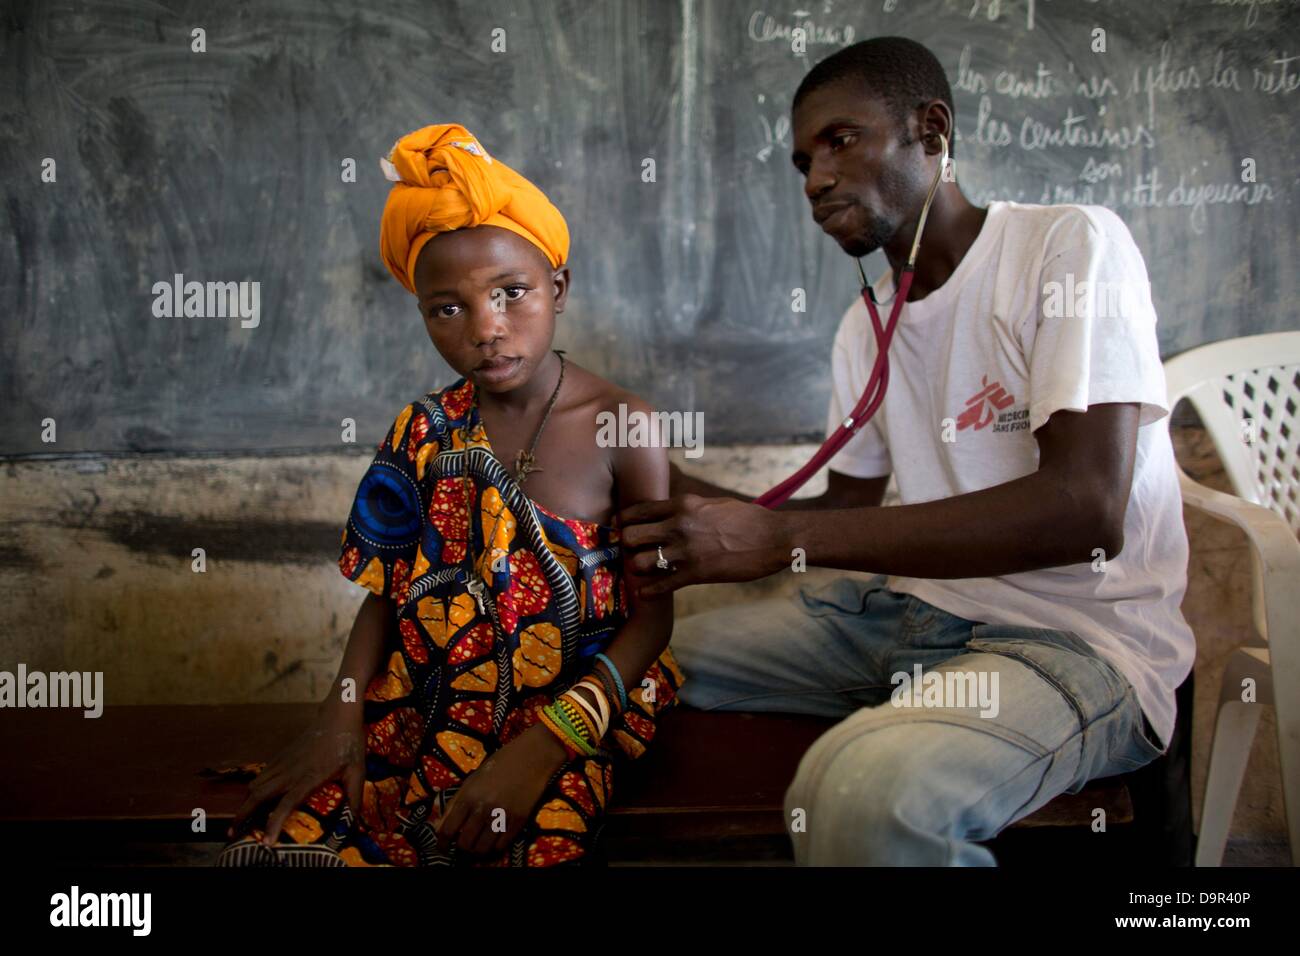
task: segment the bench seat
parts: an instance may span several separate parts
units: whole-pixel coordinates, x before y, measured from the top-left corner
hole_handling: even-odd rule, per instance
[[[314,704],[251,704],[243,705],[109,706],[99,719],[85,719],[79,710],[7,710],[0,722],[0,822],[8,830],[65,823],[91,823],[129,827],[137,838],[174,843],[219,842],[246,792],[246,782],[204,775],[202,770],[268,760],[311,722]],[[794,715],[705,712],[682,706],[662,716],[656,742],[641,759],[629,763],[614,780],[614,803],[600,841],[610,862],[676,855],[674,849],[693,845],[696,858],[722,857],[724,843],[750,848],[758,858],[789,859],[782,798],[803,753],[834,721]],[[1095,781],[1077,795],[1062,795],[1012,827],[1088,827],[1095,807],[1105,808],[1110,824],[1130,823],[1133,808],[1121,779]],[[196,807],[207,813],[207,834],[194,834],[191,824]]]

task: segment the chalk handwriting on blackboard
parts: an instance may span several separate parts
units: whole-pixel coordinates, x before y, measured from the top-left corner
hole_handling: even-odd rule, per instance
[[[764,144],[756,153],[757,158],[762,162],[766,162],[775,148],[779,146],[788,149],[790,145],[790,134],[791,126],[789,116],[783,111],[779,111],[777,117],[771,122],[763,112],[759,112],[759,119],[763,127],[764,135]],[[766,95],[759,93],[756,98],[761,107],[766,103]]]
[[[547,15],[513,20],[508,52],[489,55],[490,32],[514,5],[502,0],[444,0],[445,17],[414,4],[402,27],[306,0],[277,3],[274,32],[301,40],[284,49],[244,30],[236,9],[215,4],[203,27],[222,39],[222,57],[189,55],[191,25],[162,19],[155,29],[122,29],[122,14],[153,24],[146,0],[80,7],[78,30],[63,29],[56,4],[20,4],[10,34],[17,58],[46,79],[23,86],[6,123],[29,148],[30,176],[5,181],[18,258],[0,256],[0,287],[17,306],[0,319],[0,337],[21,344],[0,354],[0,379],[15,395],[0,426],[0,446],[20,455],[51,450],[24,421],[41,421],[85,396],[95,424],[58,437],[60,450],[336,448],[340,418],[353,418],[359,437],[411,399],[411,387],[451,382],[431,348],[411,348],[405,332],[371,334],[389,314],[407,315],[406,293],[386,278],[373,243],[383,183],[340,183],[339,158],[380,153],[430,109],[466,120],[490,148],[554,193],[573,231],[576,281],[558,345],[654,403],[709,411],[715,442],[782,442],[822,431],[829,383],[824,364],[842,308],[856,295],[842,251],[812,223],[789,163],[789,100],[808,65],[866,36],[907,34],[934,50],[954,87],[960,182],[973,201],[1100,203],[1122,214],[1147,257],[1166,355],[1216,339],[1289,327],[1300,280],[1292,266],[1300,223],[1290,99],[1300,92],[1300,0],[791,0],[717,0],[640,4],[634,25],[618,4],[554,0]],[[120,303],[139,303],[154,276],[261,278],[276,337],[276,348],[248,347],[237,323],[139,319]],[[388,61],[427,61],[428,91],[397,89],[376,101],[372,82]],[[178,204],[166,168],[193,168]],[[427,58],[430,35],[466,56]],[[43,156],[58,158],[58,182],[39,180]],[[1225,283],[1222,266],[1250,256],[1251,267]],[[656,185],[636,176],[645,157],[658,159]],[[201,390],[214,401],[177,401],[178,388]],[[321,242],[286,242],[285,223]],[[606,222],[636,223],[610,242]],[[114,256],[83,237],[112,237]],[[302,161],[291,173],[276,158],[292,153]],[[78,230],[53,228],[74,209]],[[192,107],[211,90],[213,110]],[[40,124],[60,116],[58,137]]]
[[[1245,26],[1249,28],[1254,26],[1259,20],[1260,6],[1277,4],[1280,0],[1211,0],[1211,6],[1246,7]]]
[[[790,13],[791,21],[784,23],[762,10],[755,10],[748,19],[747,36],[752,40],[758,42],[780,41],[787,45],[791,43],[795,29],[803,30],[804,42],[810,45],[823,45],[846,46],[852,43],[856,34],[854,27],[848,24],[832,25],[819,24],[812,20],[808,11],[797,10]]]

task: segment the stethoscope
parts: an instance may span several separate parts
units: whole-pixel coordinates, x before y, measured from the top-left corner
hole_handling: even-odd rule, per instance
[[[783,503],[825,465],[873,416],[883,400],[889,381],[888,349],[904,303],[910,290],[921,239],[930,208],[949,161],[948,142],[944,134],[937,134],[942,145],[942,158],[919,218],[913,243],[893,297],[888,326],[882,327],[874,291],[863,270],[860,259],[856,260],[864,299],[872,320],[877,347],[875,362],[866,387],[856,406],[803,467],[755,500],[757,504],[773,509]]]

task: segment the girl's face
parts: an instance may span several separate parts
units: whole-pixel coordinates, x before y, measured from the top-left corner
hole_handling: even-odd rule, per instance
[[[540,249],[511,231],[490,225],[439,233],[425,244],[417,259],[414,277],[420,311],[432,343],[451,367],[474,382],[476,388],[499,394],[511,392],[528,382],[551,351],[556,314],[563,311],[570,277],[566,266],[554,271]]]

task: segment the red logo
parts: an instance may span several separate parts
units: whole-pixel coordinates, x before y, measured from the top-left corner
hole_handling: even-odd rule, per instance
[[[966,409],[957,417],[956,422],[958,430],[969,428],[982,429],[992,422],[996,412],[1005,409],[1014,402],[1014,397],[997,382],[989,384],[985,374],[982,378],[983,389],[966,401]]]

